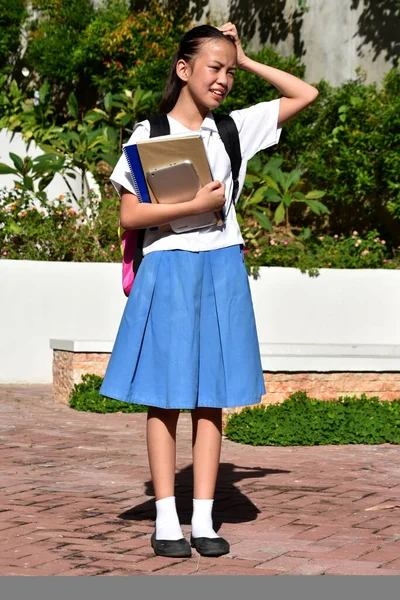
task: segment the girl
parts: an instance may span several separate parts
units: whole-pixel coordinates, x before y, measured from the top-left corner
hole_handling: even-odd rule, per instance
[[[230,113],[238,129],[242,158],[239,180],[239,192],[243,185],[247,162],[256,152],[278,143],[282,124],[316,99],[318,93],[315,88],[287,73],[252,60],[244,54],[235,25],[227,23],[218,28],[206,25],[195,27],[185,35],[173,60],[160,108],[168,117],[171,133],[198,131],[203,138],[214,181],[200,189],[194,198],[179,204],[147,204],[138,202],[124,155],[120,159],[110,179],[121,196],[120,223],[126,229],[151,228],[168,223],[178,218],[224,208],[226,217],[224,225],[177,234],[147,229],[144,244],[144,257],[126,306],[101,390],[104,396],[148,406],[147,433],[148,456],[156,503],[156,521],[151,543],[156,554],[172,557],[191,556],[191,547],[183,535],[176,510],[174,497],[177,423],[180,409],[191,409],[193,432],[193,461],[194,487],[191,544],[201,555],[218,556],[229,552],[229,543],[214,531],[211,516],[220,455],[222,428],[222,408],[257,404],[265,392],[255,323],[247,276],[241,250],[243,243],[231,198],[232,182],[230,161],[218,133],[212,113],[223,101],[232,88],[236,70],[241,67],[274,85],[283,94],[280,99],[262,103]],[[148,120],[135,125],[130,142],[148,139],[150,133]]]

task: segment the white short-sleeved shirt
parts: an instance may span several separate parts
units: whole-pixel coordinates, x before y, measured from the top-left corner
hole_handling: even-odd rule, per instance
[[[226,217],[224,225],[220,227],[214,226],[177,234],[173,232],[146,231],[143,254],[158,250],[171,250],[178,249],[190,251],[201,251],[217,249],[243,243],[234,207],[231,202],[232,189],[233,185],[230,160],[218,132],[212,113],[210,111],[203,122],[199,131],[204,143],[213,179],[224,182],[226,199],[225,210]],[[242,156],[242,161],[239,176],[238,198],[242,189],[245,178],[247,163],[257,152],[278,143],[281,131],[278,125],[279,105],[280,99],[267,102],[262,102],[245,109],[232,111],[230,115],[234,120],[238,130]],[[119,194],[122,187],[134,193],[133,183],[124,153],[120,158],[110,178]],[[128,143],[133,143],[150,138],[150,122],[146,120],[136,124]],[[174,119],[168,116],[171,134],[186,133],[190,130]]]

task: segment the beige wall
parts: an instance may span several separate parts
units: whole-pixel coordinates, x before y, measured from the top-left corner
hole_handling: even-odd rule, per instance
[[[291,54],[296,48],[307,68],[306,79],[311,82],[316,82],[324,78],[336,85],[355,77],[357,68],[361,68],[367,74],[367,82],[381,81],[384,73],[392,66],[396,50],[398,56],[400,45],[400,8],[396,8],[396,0],[306,0],[309,11],[301,14],[295,12],[299,0],[210,0],[200,20],[203,21],[208,16],[214,25],[228,19],[238,23],[245,35],[251,36],[251,49],[256,50],[263,43],[270,43],[275,35],[275,47],[284,54]],[[199,2],[191,2],[192,6],[199,5]]]

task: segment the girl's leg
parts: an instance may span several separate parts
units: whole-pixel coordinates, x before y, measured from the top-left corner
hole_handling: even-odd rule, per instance
[[[154,488],[157,515],[156,520],[156,540],[177,540],[183,537],[175,505],[175,496],[174,492],[175,484],[176,452],[176,430],[180,410],[162,409],[149,406],[147,422],[147,444],[150,470]]]
[[[217,408],[196,408],[192,413],[193,437],[193,461],[194,483],[194,498],[193,502],[194,508],[192,522],[192,537],[197,538],[201,537],[212,538],[219,538],[213,528],[211,515],[220,458],[222,434],[222,410]]]

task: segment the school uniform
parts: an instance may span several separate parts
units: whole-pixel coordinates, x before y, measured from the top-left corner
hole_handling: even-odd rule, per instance
[[[200,133],[204,142],[213,178],[226,185],[225,224],[221,227],[215,226],[178,234],[146,230],[143,252],[144,256],[126,305],[100,393],[118,400],[163,408],[192,409],[199,407],[230,408],[258,403],[265,392],[254,314],[248,279],[243,257],[243,241],[231,198],[233,185],[230,160],[210,111],[202,123]],[[279,99],[229,113],[238,128],[242,157],[238,196],[243,186],[248,160],[259,151],[278,143],[280,135],[278,125]],[[122,155],[110,178],[119,193],[122,187],[135,193],[126,158]],[[150,128],[148,120],[135,125],[130,143],[150,138]],[[183,133],[189,130],[169,116],[171,133]]]

